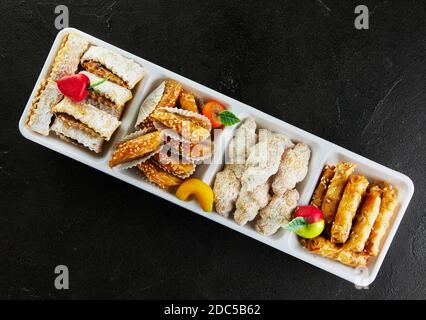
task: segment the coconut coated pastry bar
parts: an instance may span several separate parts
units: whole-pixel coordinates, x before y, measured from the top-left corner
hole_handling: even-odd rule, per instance
[[[98,153],[102,153],[102,148],[105,140],[96,132],[80,122],[71,117],[64,114],[59,114],[55,119],[52,126],[52,131],[56,133],[60,138],[67,142],[70,142],[79,145],[83,146],[94,152]]]
[[[59,80],[65,76],[72,75],[76,73],[78,69],[80,62],[81,57],[87,49],[89,45],[88,41],[72,33],[65,38],[63,43],[55,59],[50,76],[50,78],[53,82]]]
[[[69,98],[65,98],[52,109],[55,114],[65,114],[72,117],[76,120],[80,122],[93,130],[101,136],[107,141],[109,141],[114,133],[119,127],[122,123],[116,119],[116,118],[105,112],[98,109],[91,105],[87,104],[81,104],[72,102]]]
[[[117,53],[105,48],[95,46],[91,46],[81,59],[81,63],[84,68],[90,72],[95,74],[100,77],[132,90],[136,85],[139,82],[144,78],[145,72],[143,67],[132,60],[126,58]]]
[[[52,81],[44,82],[40,91],[36,97],[33,102],[32,108],[27,120],[27,126],[33,131],[45,136],[49,135],[53,114],[52,108],[62,100],[63,96],[57,87],[56,82]]]
[[[110,114],[119,119],[120,119],[125,107],[126,103],[131,100],[133,96],[131,91],[114,83],[110,81],[106,81],[100,85],[94,87],[90,92],[90,99],[87,101],[91,101],[93,105]],[[90,85],[98,84],[104,80],[96,75],[87,71],[83,71],[79,73],[87,76],[90,80]]]

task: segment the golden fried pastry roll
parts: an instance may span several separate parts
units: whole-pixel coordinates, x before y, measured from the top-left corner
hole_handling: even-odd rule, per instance
[[[75,34],[72,33],[65,37],[58,53],[53,64],[52,69],[50,76],[50,80],[55,81],[59,80],[65,76],[73,75],[77,72],[80,62],[82,56],[89,46],[89,42],[87,40],[83,39]]]
[[[179,98],[180,107],[184,110],[190,111],[195,113],[199,113],[199,110],[197,104],[195,95],[185,90],[183,90]]]
[[[132,60],[126,58],[115,52],[105,48],[92,46],[87,51],[82,58],[81,61],[82,66],[90,72],[95,74],[104,79],[106,79],[119,85],[127,88],[131,90],[144,78],[145,74],[144,68],[140,65]]]
[[[338,208],[331,232],[332,242],[344,244],[348,240],[352,226],[354,218],[360,205],[362,198],[368,187],[369,183],[366,177],[361,175],[354,175],[349,178],[349,181],[346,187],[341,201]]]
[[[118,119],[120,119],[125,107],[126,103],[131,100],[133,96],[131,91],[114,83],[110,81],[106,81],[100,85],[96,86],[91,90],[89,91],[90,95],[90,100],[91,104],[108,113],[112,115]],[[105,80],[101,78],[96,75],[86,71],[79,72],[88,77],[90,81],[90,85],[98,84]]]
[[[123,142],[118,146],[114,152],[109,164],[111,168],[115,167],[119,165],[142,159],[159,150],[163,142],[162,134],[158,131],[154,131],[156,132],[149,133],[128,141]]]
[[[162,189],[166,189],[178,186],[182,184],[183,180],[170,174],[163,170],[150,160],[146,162],[141,164],[137,168],[147,177],[148,181],[156,185]]]
[[[372,256],[376,256],[379,254],[381,245],[386,234],[390,226],[390,222],[393,216],[398,205],[398,197],[399,191],[393,186],[388,183],[385,183],[381,204],[380,211],[377,219],[374,225],[373,229],[369,238],[366,245],[365,251]]]
[[[175,107],[181,93],[183,89],[181,84],[176,81],[172,80],[167,80],[160,84],[145,100],[141,106],[136,124],[136,129],[145,129],[153,127],[153,120],[151,116],[154,112],[162,109],[166,107]]]
[[[359,214],[357,215],[355,223],[349,240],[345,243],[344,248],[351,251],[359,252],[363,252],[366,243],[370,235],[375,222],[379,214],[380,210],[381,202],[382,190],[379,186],[375,185],[370,188],[369,189],[363,200],[363,204]]]
[[[172,113],[165,110],[159,110],[151,115],[153,120],[160,123],[166,127],[173,130],[181,136],[186,140],[192,143],[200,143],[210,138],[210,130],[202,126],[200,122],[184,116],[177,114]]]
[[[324,169],[324,170],[320,179],[320,181],[314,193],[311,203],[312,206],[316,206],[317,208],[321,208],[328,188],[330,184],[331,180],[334,176],[336,171],[336,167],[334,166],[329,166],[327,165]]]
[[[343,264],[353,267],[363,267],[367,266],[369,256],[365,254],[358,253],[348,250],[343,249],[342,247],[322,237],[318,237],[312,240],[301,239],[301,244],[305,247],[311,252],[318,255],[331,259],[335,260]]]
[[[341,199],[346,186],[347,182],[349,178],[355,171],[356,165],[351,163],[342,163],[337,166],[336,172],[329,186],[322,205],[321,209],[324,214],[324,217],[327,224],[333,223],[339,203]]]
[[[165,171],[177,177],[182,179],[186,179],[190,177],[194,173],[196,169],[196,165],[192,163],[186,164],[180,159],[176,159],[164,157],[168,159],[164,159],[161,155],[158,154],[153,157],[152,162],[158,166]]]

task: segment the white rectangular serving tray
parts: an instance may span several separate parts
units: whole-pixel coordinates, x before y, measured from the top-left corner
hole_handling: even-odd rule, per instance
[[[360,286],[367,286],[374,282],[414,193],[414,185],[410,178],[402,174],[374,162],[266,114],[260,111],[183,77],[80,31],[72,28],[68,28],[61,31],[57,36],[20,121],[19,126],[20,131],[25,138],[94,168],[200,215],[313,265]],[[212,99],[220,101],[242,119],[249,117],[254,118],[260,127],[288,135],[293,141],[307,143],[312,148],[312,157],[308,176],[297,188],[301,195],[300,204],[308,204],[314,191],[323,169],[326,164],[336,164],[342,161],[349,161],[358,164],[357,171],[365,174],[370,181],[387,181],[393,184],[400,190],[399,199],[400,204],[395,215],[394,220],[380,254],[377,258],[371,258],[367,269],[355,269],[336,262],[310,253],[300,245],[296,236],[283,230],[272,237],[265,237],[257,233],[252,226],[239,227],[232,219],[225,219],[216,213],[204,213],[196,202],[181,202],[172,193],[159,189],[143,180],[135,171],[119,171],[110,169],[108,162],[113,151],[113,146],[125,136],[135,131],[134,127],[140,106],[146,96],[165,79],[173,79],[179,81],[185,87],[207,100]],[[128,106],[122,120],[122,126],[114,136],[111,142],[106,145],[104,151],[101,155],[96,155],[82,148],[64,142],[53,135],[46,137],[37,134],[26,128],[26,118],[32,104],[33,99],[42,80],[46,78],[64,36],[71,32],[75,33],[88,40],[94,45],[109,48],[143,65],[147,73],[146,78],[136,88],[134,92],[134,98]],[[218,164],[223,162],[225,147],[215,150],[215,158],[212,165],[201,165],[194,176],[210,184],[214,182],[215,175],[222,169],[222,165]],[[233,136],[235,128],[227,128],[219,138],[222,146],[227,146]]]

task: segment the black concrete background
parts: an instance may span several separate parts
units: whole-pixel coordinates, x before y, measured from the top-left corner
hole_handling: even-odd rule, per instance
[[[99,1],[22,1],[2,0],[0,4],[0,91],[2,100],[0,110],[0,298],[38,298],[253,299],[333,298],[367,299],[426,298],[426,240],[425,189],[426,19],[425,5],[423,1],[252,1]],[[57,4],[67,4],[70,10],[71,25],[167,68],[412,177],[418,189],[377,280],[369,290],[359,292],[351,284],[134,188],[28,141],[18,133],[18,121],[57,32],[54,27],[54,9]],[[60,264],[66,264],[71,270],[71,291],[58,293],[53,287],[54,267]],[[354,27],[354,9],[357,4],[367,4],[371,12],[371,30],[358,32]]]

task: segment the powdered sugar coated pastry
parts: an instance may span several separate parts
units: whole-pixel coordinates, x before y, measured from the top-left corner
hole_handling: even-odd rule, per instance
[[[259,186],[263,185],[274,175],[278,172],[282,157],[286,149],[294,146],[290,139],[286,136],[281,134],[276,134],[265,130],[260,132],[259,137],[259,143],[251,148],[249,157],[248,157],[246,165],[246,170],[242,178],[242,183],[248,191],[252,192]]]
[[[274,194],[282,195],[288,191],[294,189],[298,183],[302,182],[305,178],[308,173],[309,163],[311,156],[311,151],[308,145],[303,143],[299,143],[292,149],[287,150],[284,155],[277,174],[273,182],[272,186]]]
[[[131,90],[136,86],[136,84],[144,78],[145,72],[143,67],[132,60],[126,58],[117,53],[105,48],[95,46],[91,46],[84,55],[81,60],[82,65],[89,71],[103,78],[107,78],[111,81],[124,86]]]
[[[254,220],[257,216],[260,210],[267,206],[271,198],[269,194],[269,191],[271,187],[271,183],[268,181],[264,184],[259,186],[252,192],[248,191],[244,186],[240,194],[236,204],[237,209],[234,215],[234,220],[240,225],[245,225],[250,222]]]
[[[231,142],[229,146],[229,150],[228,155],[229,159],[226,159],[226,163],[230,164],[232,168],[238,179],[241,179],[243,174],[246,168],[246,161],[249,155],[251,148],[256,144],[257,140],[257,125],[253,118],[247,118],[241,126],[237,130],[235,136]]]
[[[279,195],[275,195],[267,207],[263,209],[260,213],[260,218],[256,224],[256,228],[258,232],[266,236],[270,236],[276,233],[284,224],[289,223],[292,217],[292,214],[298,205],[298,203],[300,196],[297,190],[293,190],[285,193],[283,196]]]
[[[234,210],[236,202],[239,196],[241,188],[241,183],[235,173],[230,167],[231,166],[226,166],[224,171],[221,172],[216,175],[216,178],[213,191],[215,196],[214,201],[215,201],[216,211],[221,215],[225,217],[229,217],[229,214]]]

